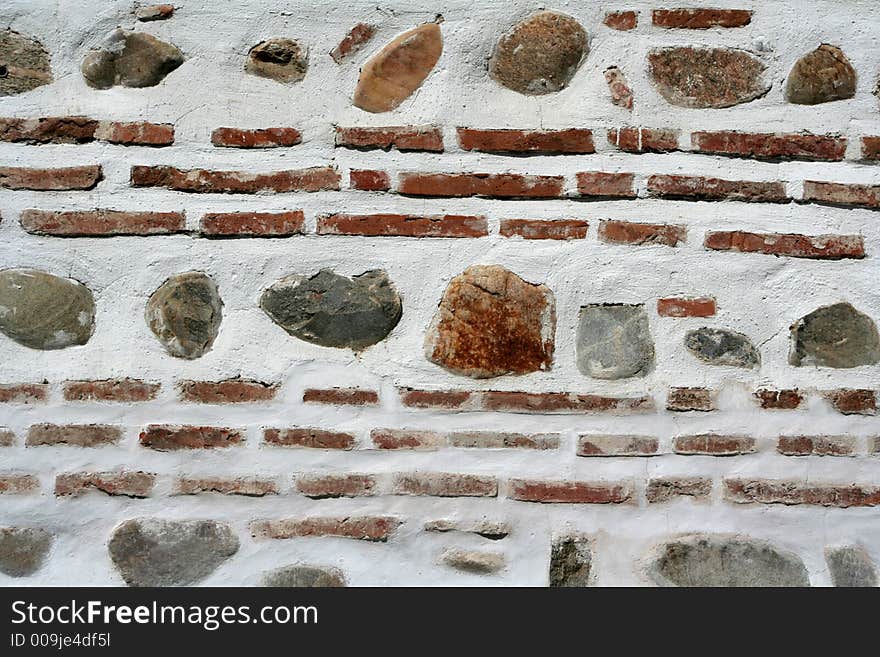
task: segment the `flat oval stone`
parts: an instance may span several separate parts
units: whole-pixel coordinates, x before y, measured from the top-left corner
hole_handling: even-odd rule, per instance
[[[0,96],[14,95],[25,92],[53,82],[50,61],[50,55],[42,44],[34,38],[7,29],[0,31]]]
[[[81,71],[87,84],[91,87],[99,89],[107,89],[117,85],[136,88],[148,87],[157,85],[171,72],[180,66],[184,60],[183,54],[179,49],[148,34],[117,29],[109,35],[101,47],[88,53],[82,62]]]
[[[648,576],[660,586],[706,587],[808,587],[810,583],[807,571],[801,559],[795,554],[777,549],[765,541],[742,537],[695,535],[674,540],[661,545],[656,549],[648,567]]]
[[[218,333],[222,317],[222,302],[216,285],[213,280],[202,272],[187,272],[171,276],[152,294],[146,306],[145,319],[152,331],[172,356],[188,359],[199,358],[210,349]]]
[[[715,365],[748,368],[754,368],[760,366],[760,354],[746,335],[725,329],[703,328],[687,332],[685,336],[685,346],[693,355],[705,362]]]
[[[508,374],[521,374],[550,369],[552,362],[556,321],[554,296],[547,286],[527,282],[502,266],[471,266],[450,282],[445,291],[425,340],[425,353],[428,360],[454,373],[475,378],[490,378]]]
[[[29,269],[8,269],[0,272],[0,332],[22,345],[35,349],[48,350],[60,349],[88,342],[94,330],[95,306],[93,294],[86,286],[72,279],[61,278],[42,271]]]
[[[587,33],[574,18],[560,13],[546,11],[537,14],[519,23],[507,34],[500,39],[489,62],[489,76],[506,87],[525,95],[542,95],[560,91],[568,85],[589,52]]]
[[[52,535],[46,530],[39,528],[5,527],[0,529],[0,572],[11,577],[25,577],[33,574],[39,570],[49,552],[53,539]]]
[[[225,561],[239,550],[239,540],[228,525],[211,520],[172,521],[156,518],[139,518],[125,521],[115,529],[107,545],[112,561],[126,583],[130,586],[187,586],[200,581],[212,573]]]
[[[840,303],[821,307],[802,318],[790,327],[793,345],[789,358],[790,364],[796,366],[810,365],[837,368],[849,368],[877,364],[880,360],[880,337],[874,321],[868,316],[858,311],[850,303]]]
[[[666,101],[673,105],[692,108],[724,108],[751,101],[764,95],[769,91],[771,84],[763,79],[766,65],[748,53],[740,50],[720,48],[670,47],[650,52],[648,58],[651,76],[656,89]]]
[[[384,270],[374,270],[349,278],[339,275],[327,268],[310,277],[291,275],[280,280],[264,291],[259,304],[269,317],[291,335],[307,342],[327,347],[348,348],[359,351],[384,339],[399,322],[402,312],[401,298]]]
[[[824,44],[815,50],[801,57],[795,64],[788,78],[786,88],[786,101],[797,104],[812,105],[855,97],[857,76],[855,70],[840,48]]]
[[[249,51],[245,66],[246,72],[262,77],[269,78],[282,83],[292,83],[301,81],[305,77],[308,66],[308,53],[296,41],[286,38],[277,37],[259,43]]]
[[[411,95],[425,80],[436,64],[442,52],[442,37],[439,25],[435,23],[427,23],[396,37],[378,53],[369,59],[362,67],[353,100],[354,105],[368,112],[377,113],[393,110]]]
[[[577,364],[580,372],[593,378],[609,380],[645,376],[654,365],[655,352],[646,312],[642,305],[609,304],[593,304],[581,308],[577,335]]]
[[[262,586],[267,587],[301,588],[324,587],[345,587],[346,583],[343,574],[335,568],[321,568],[309,566],[287,566],[266,573],[262,581]]]
[[[825,556],[831,576],[832,582],[835,587],[878,587],[878,576],[873,562],[867,552],[861,546],[844,546],[825,549]]]

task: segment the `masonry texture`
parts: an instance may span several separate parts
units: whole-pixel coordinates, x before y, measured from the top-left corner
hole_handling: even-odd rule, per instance
[[[878,275],[880,188],[880,10],[872,0],[628,2],[535,4],[520,0],[370,3],[183,0],[173,6],[110,0],[92,8],[69,0],[6,0],[0,14],[0,585],[493,586],[877,586],[880,557],[880,353]]]

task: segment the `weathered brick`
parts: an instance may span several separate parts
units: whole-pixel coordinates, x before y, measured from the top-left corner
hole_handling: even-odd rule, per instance
[[[795,409],[799,407],[804,398],[803,394],[799,390],[795,389],[774,390],[772,389],[760,389],[755,391],[754,395],[762,409],[781,409],[786,410]]]
[[[544,503],[605,504],[617,504],[631,501],[633,494],[633,486],[629,483],[584,482],[578,481],[545,481],[514,479],[508,481],[508,498],[520,501]]]
[[[518,236],[528,240],[541,239],[563,240],[582,239],[586,237],[589,225],[588,221],[572,219],[549,220],[531,219],[502,219],[500,223],[500,235],[507,237],[513,237]]]
[[[306,496],[315,499],[369,496],[377,494],[377,484],[376,479],[373,475],[353,474],[342,474],[340,475],[301,475],[296,477],[295,484],[297,491]]]
[[[303,394],[303,402],[308,403],[316,403],[334,405],[371,406],[378,404],[379,400],[378,391],[356,388],[338,388],[320,389],[309,388],[305,390]]]
[[[603,22],[609,28],[620,31],[627,31],[633,29],[637,26],[637,11],[619,11],[606,13]]]
[[[861,156],[863,160],[873,161],[880,160],[880,136],[866,136],[861,138]]]
[[[376,27],[362,23],[357,23],[330,53],[331,58],[339,65],[349,56],[355,53],[375,35]]]
[[[300,210],[281,212],[245,212],[207,213],[201,217],[200,234],[211,237],[283,237],[304,233],[304,213]]]
[[[83,447],[92,447],[105,445],[118,444],[122,437],[123,433],[121,428],[116,426],[96,424],[87,425],[83,424],[76,424],[60,425],[44,423],[30,426],[28,430],[26,441],[26,446],[55,445],[67,445]]]
[[[636,198],[636,192],[633,185],[634,181],[634,173],[580,172],[576,176],[578,193],[584,197],[607,198]]]
[[[652,13],[653,24],[658,27],[682,29],[706,29],[714,27],[731,28],[746,26],[751,22],[752,11],[737,9],[704,9],[679,8],[675,9],[655,9]]]
[[[39,480],[36,475],[31,474],[13,473],[0,473],[0,495],[5,494],[26,494],[38,490],[40,486]]]
[[[448,435],[448,440],[451,446],[456,447],[489,449],[500,448],[518,448],[544,450],[549,449],[558,449],[560,438],[559,434],[530,434],[484,431],[465,431],[463,432],[453,432]]]
[[[669,297],[667,298],[658,299],[657,306],[658,315],[662,317],[673,317],[677,318],[686,317],[710,317],[716,315],[716,302],[714,298],[708,297]]]
[[[679,150],[679,130],[667,128],[621,127],[608,130],[607,139],[610,144],[623,151],[631,153],[664,153]]]
[[[566,393],[533,393],[506,391],[488,391],[480,394],[484,397],[480,408],[486,410],[504,412],[551,413],[628,413],[648,412],[654,410],[653,400],[649,397],[610,397],[598,395]]]
[[[93,490],[112,496],[122,496],[134,498],[145,498],[151,495],[156,478],[154,474],[142,472],[117,471],[113,472],[85,472],[60,474],[55,477],[55,495],[79,497]]]
[[[631,110],[634,104],[634,94],[622,70],[616,66],[610,66],[604,72],[604,76],[609,89],[611,104]]]
[[[26,404],[47,401],[49,385],[45,383],[24,383],[20,384],[0,384],[0,403],[7,403]]]
[[[216,477],[180,477],[174,483],[173,495],[194,495],[206,493],[216,493],[226,495],[237,495],[251,497],[262,497],[268,495],[275,495],[279,493],[278,485],[274,480],[249,477],[234,478]]]
[[[681,225],[639,223],[623,221],[609,221],[600,221],[598,235],[600,240],[607,243],[618,244],[637,245],[654,244],[674,247],[686,240],[686,227]]]
[[[42,168],[12,167],[0,167],[0,188],[15,190],[56,191],[88,190],[93,188],[103,179],[101,165],[84,165],[78,166],[46,169]]]
[[[148,166],[136,165],[131,168],[131,185],[135,187],[162,187],[177,191],[196,193],[258,193],[313,192],[325,190],[338,190],[340,178],[338,173],[333,167],[313,167],[308,169],[275,171],[267,173],[254,173],[243,171],[224,171],[200,169],[185,170],[169,166]],[[2,183],[2,170],[0,170],[0,183]]]
[[[278,446],[323,449],[332,449],[351,450],[355,445],[355,438],[352,434],[344,432],[338,432],[306,427],[298,427],[285,429],[268,428],[264,430],[264,443]]]
[[[96,139],[119,145],[133,145],[157,147],[167,146],[173,144],[175,136],[175,130],[173,124],[158,124],[146,122],[121,122],[101,121],[98,126],[95,135]]]
[[[360,127],[336,127],[335,146],[365,150],[379,149],[388,150],[395,148],[400,151],[412,151],[443,152],[444,148],[442,132],[439,128],[428,126],[397,126],[376,128]]]
[[[873,506],[880,504],[880,488],[874,486],[854,484],[845,485],[825,484],[795,480],[779,480],[731,478],[724,480],[725,492],[725,499],[732,502],[743,504],[753,503],[795,505],[811,505],[843,508]]]
[[[707,498],[712,492],[712,480],[704,477],[663,477],[649,479],[646,489],[646,498],[649,503],[658,503],[667,501],[675,497],[687,496],[697,498]]]
[[[122,235],[137,236],[163,235],[184,232],[186,225],[184,212],[127,211],[104,209],[85,211],[47,211],[35,209],[25,209],[20,216],[20,222],[23,229],[29,233],[67,237],[90,236],[118,236]]]
[[[804,181],[803,200],[816,203],[848,207],[863,207],[873,209],[880,208],[880,185],[872,185],[850,184],[814,181]]]
[[[464,197],[473,196],[493,198],[554,198],[562,196],[564,176],[528,175],[508,173],[432,173],[406,172],[399,175],[398,192],[403,195],[433,197]]]
[[[669,199],[714,201],[728,201],[786,203],[792,200],[787,196],[784,183],[778,181],[766,182],[725,180],[711,177],[676,175],[667,175],[653,175],[648,178],[647,185],[650,196]]]
[[[847,258],[859,259],[865,257],[864,241],[862,235],[822,235],[810,236],[797,234],[757,233],[741,231],[710,231],[705,235],[704,247],[711,250],[730,251],[802,258],[837,260]]]
[[[437,215],[429,216],[394,214],[371,214],[365,215],[334,214],[318,216],[317,233],[321,235],[344,235],[453,238],[460,237],[482,237],[488,234],[487,219],[482,216]]]
[[[436,432],[402,429],[372,429],[371,434],[371,440],[378,449],[402,449],[433,450],[446,445],[447,441],[444,435]]]
[[[807,456],[811,455],[826,456],[850,456],[854,454],[856,447],[855,438],[846,436],[783,436],[778,439],[777,451],[782,454],[790,456]]]
[[[131,403],[150,401],[156,398],[161,384],[127,378],[120,379],[70,381],[65,382],[63,388],[63,396],[66,401],[82,401],[86,402],[99,401]]]
[[[843,414],[848,415],[854,414],[863,415],[875,415],[877,408],[875,391],[868,389],[840,389],[826,392],[824,396],[831,404],[834,409]]]
[[[258,520],[251,523],[250,527],[253,538],[288,539],[298,537],[309,537],[330,536],[380,542],[385,542],[402,523],[397,518],[380,516],[348,516],[346,517],[314,517],[298,519],[266,520]]]
[[[409,388],[404,388],[399,391],[403,405],[412,408],[420,408],[450,410],[461,410],[467,407],[471,402],[472,393],[467,391],[451,391],[417,390]]]
[[[756,451],[755,439],[751,437],[707,434],[679,436],[674,439],[674,450],[676,454],[690,455],[730,456],[751,453]]]
[[[160,451],[169,451],[185,449],[202,449],[225,448],[242,444],[244,440],[244,434],[239,430],[224,427],[181,425],[149,425],[140,434],[139,439],[142,446],[147,447]]]
[[[95,132],[98,126],[98,121],[82,116],[70,116],[68,117],[46,117],[33,119],[21,118],[0,118],[0,141],[17,143],[40,144],[74,144],[92,142],[95,138]]]
[[[691,142],[693,150],[700,153],[762,159],[779,160],[843,161],[848,140],[840,137],[805,134],[753,133],[745,133],[733,131],[700,131],[691,134]]]
[[[350,172],[350,188],[362,191],[389,191],[391,188],[391,182],[390,177],[387,172],[379,170],[360,170],[352,169]]]
[[[459,145],[465,150],[492,153],[532,154],[590,154],[595,153],[592,131],[588,129],[536,130],[457,128]]]
[[[658,440],[652,437],[628,435],[604,435],[582,434],[578,438],[577,455],[582,457],[631,456],[650,456],[658,453]]]
[[[181,401],[211,404],[247,403],[255,403],[273,400],[281,386],[277,384],[272,384],[246,379],[234,378],[216,382],[208,381],[182,381],[177,384]]]
[[[698,387],[678,387],[669,389],[667,396],[666,409],[671,411],[680,412],[696,411],[703,412],[707,412],[715,410],[715,399],[716,393],[709,389]]]
[[[392,494],[403,495],[445,497],[496,497],[498,493],[498,487],[497,480],[493,477],[446,473],[415,473],[396,475],[393,480],[391,490]]]
[[[443,533],[454,532],[472,533],[490,540],[500,540],[509,536],[512,530],[509,524],[501,522],[485,521],[479,521],[475,522],[447,520],[443,520],[427,521],[423,527],[424,531],[429,532]]]
[[[216,147],[240,148],[247,149],[257,148],[258,149],[284,147],[290,147],[302,142],[301,132],[291,127],[279,127],[260,129],[241,129],[225,127],[214,129],[211,136],[211,142]]]

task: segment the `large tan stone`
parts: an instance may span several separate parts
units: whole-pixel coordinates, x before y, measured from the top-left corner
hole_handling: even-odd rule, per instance
[[[53,78],[51,71],[49,54],[41,43],[35,39],[18,33],[12,30],[7,29],[0,31],[0,97],[22,93],[52,82]]]
[[[795,64],[787,80],[786,95],[788,102],[796,104],[812,105],[855,97],[856,73],[853,67],[840,48],[824,44],[800,58]]]

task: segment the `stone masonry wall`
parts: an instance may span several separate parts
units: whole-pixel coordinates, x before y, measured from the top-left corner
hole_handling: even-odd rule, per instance
[[[544,6],[519,0],[336,2],[182,0],[174,5],[7,0],[0,6],[0,585],[876,585],[880,550],[880,431],[876,417],[880,370],[878,255],[880,251],[880,51],[876,46],[880,9],[874,1],[566,2]]]

